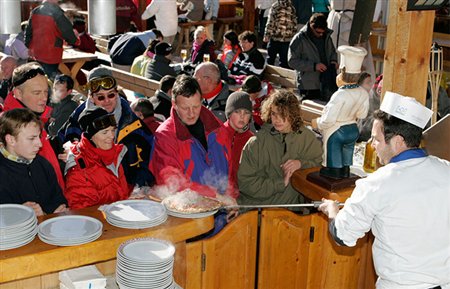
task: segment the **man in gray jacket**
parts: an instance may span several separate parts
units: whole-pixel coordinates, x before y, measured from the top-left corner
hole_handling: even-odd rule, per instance
[[[337,88],[335,83],[336,71],[338,67],[336,50],[332,42],[331,35],[333,31],[327,28],[327,19],[322,13],[314,13],[311,17],[308,23],[294,36],[289,45],[288,60],[289,66],[297,71],[297,75],[298,87],[303,99],[315,99],[327,101]]]

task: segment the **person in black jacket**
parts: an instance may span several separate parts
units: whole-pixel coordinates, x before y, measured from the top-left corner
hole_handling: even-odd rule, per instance
[[[63,195],[54,170],[50,163],[44,158],[36,154],[42,146],[40,138],[42,124],[39,118],[29,109],[13,109],[3,113],[0,117],[0,203],[3,204],[7,203],[20,204],[33,208],[37,216],[46,214],[62,212],[67,210],[66,204],[67,202]]]
[[[150,98],[150,100],[154,108],[154,113],[157,118],[163,121],[170,117],[170,113],[172,105],[172,88],[175,82],[176,78],[170,75],[167,75],[160,79],[160,84],[159,88],[155,93],[155,95]]]
[[[155,55],[153,59],[148,63],[147,68],[145,73],[145,77],[151,79],[158,81],[165,75],[169,75],[176,76],[176,73],[173,67],[169,66],[171,61],[169,57],[172,51],[172,46],[165,42],[159,42],[155,47]]]
[[[108,49],[111,59],[113,67],[129,72],[132,64],[135,58],[143,54],[151,40],[158,39],[162,40],[163,36],[160,31],[155,29],[151,29],[143,32],[128,32],[124,34],[118,35],[111,38],[108,44]]]

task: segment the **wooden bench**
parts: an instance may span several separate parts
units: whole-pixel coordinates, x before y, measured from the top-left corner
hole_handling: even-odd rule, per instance
[[[97,49],[102,53],[107,54],[109,54],[108,50],[108,46],[109,40],[98,36],[91,35],[91,36],[94,40],[96,44]]]
[[[186,22],[182,22],[178,23],[178,25],[181,29],[179,33],[178,42],[176,50],[176,54],[179,55],[182,48],[189,49],[190,49],[191,46],[190,41],[190,31],[191,27],[203,26],[206,27],[209,25],[213,25],[217,22],[214,20],[202,20],[200,21]]]
[[[293,91],[297,89],[297,76],[295,70],[283,68],[278,66],[271,65],[267,65],[263,73],[263,79],[269,81],[273,84],[275,88],[279,87],[287,89]]]
[[[111,70],[113,75],[117,82],[122,88],[145,95],[147,97],[153,96],[159,88],[159,82],[154,80],[148,79],[144,77],[132,74],[129,72],[123,71],[119,69],[105,66],[101,65],[101,67],[107,68]]]
[[[235,32],[239,34],[238,31],[240,31],[243,23],[243,16],[236,16],[234,17],[218,18],[217,20],[217,24],[219,27],[218,32],[216,36],[216,44],[217,48],[222,46],[223,39],[222,39],[224,34],[229,30],[230,30],[230,26],[231,24]],[[239,30],[237,26],[239,26]]]
[[[301,115],[303,120],[306,125],[310,125],[311,124],[311,120],[317,118],[321,116],[324,108],[324,105],[323,105],[311,100],[303,100],[300,106],[301,110]]]

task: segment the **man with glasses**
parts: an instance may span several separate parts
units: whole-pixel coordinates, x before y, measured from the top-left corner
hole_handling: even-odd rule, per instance
[[[36,62],[30,62],[14,69],[12,77],[12,82],[13,88],[5,100],[4,106],[4,110],[7,111],[18,108],[27,108],[40,117],[43,124],[47,123],[51,114],[51,108],[47,104],[49,85],[48,80],[42,67]],[[58,162],[57,153],[53,149],[47,136],[47,132],[42,129],[41,138],[42,146],[39,151],[39,154],[50,162],[54,169],[61,189],[64,189],[64,183],[60,166]]]
[[[288,54],[288,62],[290,67],[296,70],[297,76],[298,88],[304,99],[314,99],[327,101],[337,89],[335,82],[336,75],[336,71],[338,67],[336,50],[331,39],[331,35],[333,31],[327,28],[327,19],[322,13],[316,13],[311,16],[309,21],[293,38],[290,43]]]
[[[95,107],[100,107],[104,109],[109,113],[113,114],[118,125],[115,143],[124,144],[128,150],[122,163],[123,165],[128,184],[132,185],[143,186],[153,185],[154,179],[148,168],[151,148],[153,144],[153,136],[143,122],[133,113],[127,100],[119,96],[117,88],[117,83],[110,70],[103,67],[99,67],[90,71],[88,78],[88,86],[89,92],[88,99],[79,106],[72,114],[59,132],[60,137],[63,142],[70,141],[72,142],[80,140],[82,132],[79,122],[79,118],[83,111],[95,109]]]
[[[215,63],[211,62],[205,62],[197,66],[195,70],[194,76],[199,84],[202,94],[203,100],[203,104],[219,118],[222,122],[226,122],[225,108],[228,97],[230,93],[228,84],[220,79],[220,72],[218,67]]]

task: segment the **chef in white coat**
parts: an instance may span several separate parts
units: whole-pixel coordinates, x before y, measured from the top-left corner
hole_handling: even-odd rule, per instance
[[[356,187],[340,212],[337,203],[327,199],[318,209],[328,216],[330,223],[330,233],[338,244],[346,246],[354,246],[357,240],[371,230],[375,238],[372,249],[375,268],[379,277],[376,284],[376,289],[403,289],[450,288],[450,162],[428,155],[419,147],[423,129],[433,113],[414,99],[391,92],[387,92],[380,107],[374,114],[375,119],[372,130],[372,143],[383,166],[367,177],[356,182]]]

